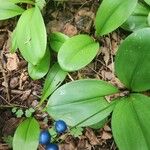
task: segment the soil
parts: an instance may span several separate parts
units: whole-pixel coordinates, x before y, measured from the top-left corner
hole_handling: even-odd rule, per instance
[[[25,117],[18,117],[18,119],[11,109],[15,107],[20,108],[24,111],[27,108],[35,107],[38,103],[40,99],[39,99],[43,85],[43,79],[34,81],[30,79],[27,70],[27,65],[26,61],[22,58],[19,52],[14,54],[10,54],[10,36],[12,32],[16,25],[17,18],[4,21],[0,21],[0,115],[0,150],[5,150],[12,149],[11,146],[12,139],[14,132],[18,125]],[[58,31],[63,33],[71,37],[77,34],[84,33],[88,34],[95,37],[94,22],[96,12],[99,6],[99,0],[70,0],[68,1],[60,2],[49,1],[43,12],[48,35],[52,32]],[[101,49],[94,60],[86,67],[79,71],[69,74],[65,82],[70,82],[68,81],[84,78],[92,78],[101,79],[109,82],[117,86],[121,89],[125,87],[119,81],[114,74],[114,57],[118,48],[119,43],[126,37],[123,30],[119,29],[114,32],[108,35],[101,38],[97,38],[101,46]],[[96,130],[89,128],[84,128],[83,135],[76,138],[70,135],[60,137],[63,141],[60,145],[60,150],[118,150],[113,139],[111,131],[110,120],[102,129]],[[39,112],[35,112],[35,116],[38,120],[42,128],[47,128],[52,126],[52,120],[47,114]],[[41,146],[38,146],[40,150],[45,149]]]

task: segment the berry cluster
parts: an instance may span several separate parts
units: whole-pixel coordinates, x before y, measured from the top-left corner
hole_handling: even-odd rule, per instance
[[[48,130],[44,130],[42,131],[41,131],[39,139],[39,143],[46,146],[46,150],[59,150],[59,149],[58,145],[54,144],[51,143],[51,136]],[[58,134],[62,134],[63,133],[67,130],[67,126],[65,122],[63,120],[59,120],[57,121],[56,121],[55,125],[55,129]]]

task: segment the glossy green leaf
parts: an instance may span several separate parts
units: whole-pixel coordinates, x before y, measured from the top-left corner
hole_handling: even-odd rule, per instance
[[[150,12],[148,15],[148,19],[147,17],[149,28],[150,26]]]
[[[29,118],[27,119],[20,124],[15,132],[15,134],[13,140],[13,150],[37,150],[39,142],[39,138],[40,130],[38,122],[33,118]]]
[[[14,17],[23,13],[24,11],[25,10],[11,2],[3,0],[0,0],[0,20],[8,19]]]
[[[44,0],[35,0],[36,3],[35,4],[42,10],[46,4],[46,1]]]
[[[11,53],[15,53],[16,52],[18,47],[17,43],[16,34],[16,30],[14,29],[13,33],[12,31],[11,40],[11,46],[10,51]]]
[[[116,56],[115,63],[115,67],[116,73],[118,77],[125,85],[125,86],[133,91],[139,92],[140,91],[145,91],[149,89],[150,89],[150,78],[149,63],[150,59],[149,50],[150,44],[149,40],[150,34],[150,28],[146,28],[137,31],[129,36],[124,40],[120,46]]]
[[[101,35],[101,36],[109,33],[116,29],[124,23],[132,13],[134,10],[137,4],[137,0],[107,0],[103,0],[97,12],[95,24],[96,28],[96,31],[97,35]]]
[[[103,120],[97,123],[90,126],[90,128],[95,129],[99,129],[103,128],[108,119],[109,118],[104,118]]]
[[[70,131],[69,131],[72,136],[76,138],[81,136],[83,133],[83,128],[81,127],[77,127],[70,129]]]
[[[63,71],[60,67],[58,63],[56,63],[56,65],[55,63],[49,71],[45,80],[44,86],[43,88],[41,100],[42,102],[50,96],[61,84],[65,79],[67,75],[67,72]]]
[[[99,44],[94,41],[90,36],[84,35],[77,35],[67,40],[61,47],[58,53],[58,61],[60,65],[62,68],[63,69],[67,71],[73,71],[78,70],[84,67],[92,61],[96,55],[99,49]]]
[[[150,123],[150,98],[141,94],[132,94],[128,97],[122,98],[122,99],[115,107],[112,117],[112,127],[113,135],[117,144],[117,145],[119,148],[119,150],[149,150],[150,148],[150,139],[149,141],[150,133],[150,129],[149,131]]]
[[[58,52],[61,47],[66,40],[70,38],[66,35],[60,32],[54,32],[50,34],[48,38],[49,40],[50,46],[52,49],[53,50],[56,52]]]
[[[47,38],[46,31],[44,23],[43,18],[40,11],[38,7],[34,7],[36,8],[31,8],[25,11],[20,18],[18,22],[16,30],[17,34],[17,43],[19,48],[22,55],[26,60],[27,61],[34,65],[38,64],[44,56],[46,51]]]
[[[114,103],[110,104],[105,100],[104,96],[119,92],[118,91],[118,89],[112,85],[111,85],[104,81],[100,80],[77,80],[79,81],[74,81],[66,84],[57,89],[51,96],[49,99],[47,106],[47,111],[51,117],[52,116],[55,120],[61,119],[65,121],[68,125],[73,126],[89,126],[98,122],[102,120],[108,116],[110,114],[114,107]]]
[[[147,27],[150,27],[150,25],[148,23],[148,15],[150,11],[150,8],[145,5],[141,3],[138,3],[136,7],[136,8],[133,13],[126,21],[121,27],[126,30],[133,31]]]
[[[149,5],[150,5],[150,0],[143,0]]]
[[[49,69],[50,63],[50,52],[48,48],[47,50],[44,57],[42,59],[37,65],[33,65],[30,63],[28,63],[28,72],[30,77],[34,80],[40,79],[46,75]]]
[[[14,3],[16,3],[14,4],[21,3],[33,4],[35,3],[31,0],[7,0]]]

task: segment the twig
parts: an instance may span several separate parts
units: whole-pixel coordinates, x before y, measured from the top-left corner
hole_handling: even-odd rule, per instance
[[[1,51],[0,64],[0,69],[2,72],[4,79],[5,85],[7,96],[7,100],[10,101],[10,97],[9,88],[8,81],[6,76],[5,71],[3,67],[2,59],[3,57],[3,53]]]
[[[74,81],[74,80],[70,74],[69,73],[67,74],[70,80],[73,81]]]

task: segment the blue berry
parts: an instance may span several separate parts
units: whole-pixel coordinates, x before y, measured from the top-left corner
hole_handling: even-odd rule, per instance
[[[59,147],[55,144],[49,144],[46,146],[46,150],[59,150]]]
[[[39,139],[39,143],[43,145],[46,145],[50,143],[51,137],[51,136],[48,130],[45,130],[41,131]]]
[[[63,133],[67,130],[67,126],[65,122],[63,120],[60,120],[56,121],[55,125],[55,129],[57,133]]]

